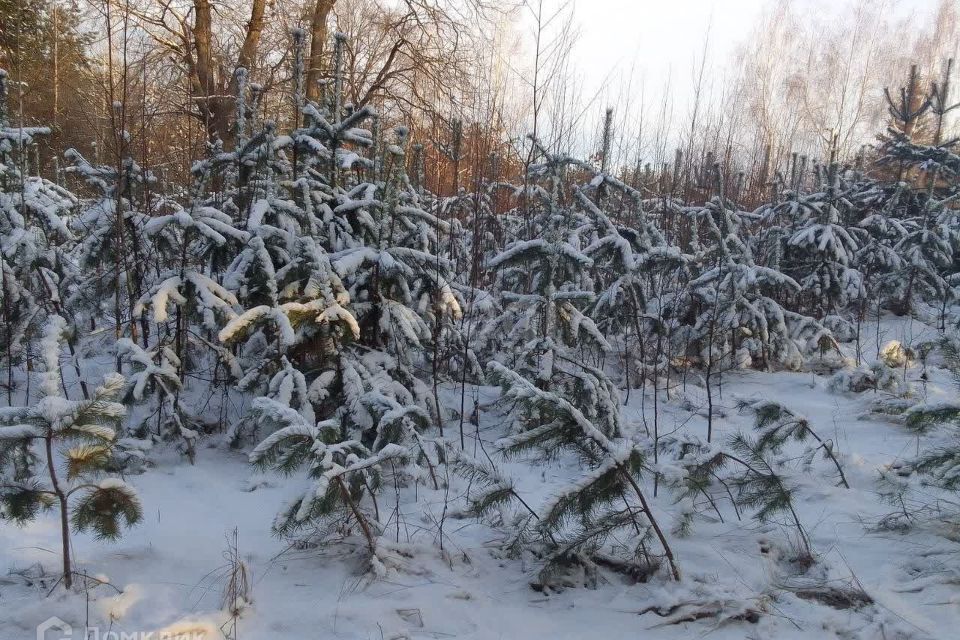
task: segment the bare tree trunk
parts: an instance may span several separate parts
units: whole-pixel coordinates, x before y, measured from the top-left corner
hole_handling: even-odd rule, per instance
[[[319,96],[319,81],[322,69],[322,60],[328,35],[327,19],[337,0],[316,0],[310,26],[311,30],[310,51],[306,79],[306,96],[308,100],[317,100]]]
[[[237,87],[237,73],[231,73],[229,79],[218,78],[213,57],[213,37],[212,4],[210,0],[193,0],[195,18],[192,30],[193,57],[188,57],[187,62],[191,69],[193,90],[210,140],[221,139],[227,148],[232,146],[235,133],[231,125],[231,118],[234,112],[233,102]],[[254,62],[264,26],[266,0],[252,0],[249,19],[246,24],[244,39],[237,59],[236,68],[250,68]]]
[[[63,579],[65,588],[70,589],[72,585],[72,565],[70,551],[70,534],[67,496],[60,485],[56,471],[53,452],[52,440],[53,436],[51,431],[45,438],[45,449],[50,480],[53,491],[59,503],[60,509]]]
[[[618,465],[620,472],[633,488],[641,503],[641,506],[651,525],[661,545],[666,557],[674,580],[680,582],[681,576],[673,552],[654,515],[642,491],[634,479],[622,465]]]
[[[0,292],[3,298],[3,304],[2,313],[4,322],[5,334],[5,346],[7,353],[7,402],[8,406],[13,406],[13,398],[14,378],[13,373],[14,369],[13,356],[13,324],[11,318],[12,313],[10,303],[10,294],[8,290],[7,277],[7,271],[0,268]],[[12,291],[12,283],[8,288]]]

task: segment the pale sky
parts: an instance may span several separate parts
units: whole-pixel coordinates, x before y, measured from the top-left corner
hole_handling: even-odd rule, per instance
[[[702,53],[704,37],[710,32],[710,55],[715,59],[723,59],[739,45],[755,22],[767,0],[581,0],[574,6],[575,20],[580,29],[580,37],[573,54],[578,64],[589,76],[620,72],[629,73],[632,67],[654,78],[665,77],[671,68],[675,76],[690,76],[694,59]]]
[[[726,59],[743,41],[753,27],[763,8],[776,4],[776,0],[574,0],[574,18],[581,31],[575,51],[575,57],[584,70],[592,74],[615,68],[628,68],[634,65],[655,75],[671,67],[690,75],[694,57],[701,54],[705,34],[710,33],[710,55],[714,60]],[[913,13],[924,14],[933,10],[940,0],[878,0],[876,4],[889,4],[898,16]],[[844,4],[843,0],[792,0],[795,7],[809,6],[811,11],[820,15]]]
[[[573,19],[579,37],[571,52],[574,70],[582,84],[582,96],[588,110],[598,115],[587,118],[592,122],[597,120],[607,105],[625,110],[622,100],[629,99],[635,104],[628,108],[635,112],[642,92],[649,111],[658,105],[668,80],[674,122],[684,120],[691,106],[696,63],[703,54],[705,36],[709,35],[707,54],[708,66],[708,82],[720,82],[719,77],[750,33],[764,9],[775,4],[778,0],[572,0]],[[865,0],[889,7],[898,18],[913,15],[922,20],[932,13],[940,0]],[[820,19],[838,11],[838,5],[848,5],[851,0],[792,0],[793,7],[806,8]],[[520,30],[524,48],[530,49],[531,33],[529,10],[521,9]],[[564,5],[566,0],[544,0],[544,14]],[[526,0],[535,7],[538,0]]]
[[[726,64],[755,23],[768,0],[581,0],[574,5],[574,20],[579,29],[579,37],[573,53],[575,65],[583,74],[585,98],[590,99],[599,92],[595,112],[599,113],[607,105],[627,108],[617,103],[622,98],[624,83],[629,83],[634,109],[639,108],[641,89],[649,110],[658,104],[667,81],[675,120],[682,119],[690,107],[695,73],[708,35],[708,61],[712,64]]]

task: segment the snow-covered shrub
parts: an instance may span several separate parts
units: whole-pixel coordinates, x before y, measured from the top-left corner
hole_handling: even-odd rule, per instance
[[[451,344],[460,350],[455,322],[461,315],[460,292],[453,287],[450,260],[439,255],[441,236],[451,229],[424,207],[427,198],[405,172],[408,130],[398,127],[394,142],[382,146],[363,125],[375,116],[370,108],[347,111],[338,97],[325,106],[310,102],[299,104],[306,122],[290,136],[277,136],[271,129],[254,135],[244,148],[260,145],[259,155],[271,170],[257,185],[260,190],[249,204],[245,230],[249,238],[227,269],[224,285],[245,309],[223,325],[217,336],[226,345],[243,345],[239,365],[245,370],[236,384],[258,394],[248,415],[230,431],[237,445],[252,432],[261,440],[249,457],[255,465],[287,473],[304,466],[311,485],[275,519],[275,531],[282,536],[306,536],[316,542],[345,535],[359,527],[368,545],[375,574],[383,574],[376,543],[383,527],[376,499],[386,476],[397,486],[424,481],[439,489],[445,446],[427,433],[431,426],[444,427],[436,387],[437,365],[432,389],[418,371]],[[285,161],[287,152],[297,154],[294,168]]]
[[[78,271],[70,251],[77,238],[70,227],[70,219],[80,200],[69,191],[40,176],[31,176],[24,170],[27,164],[26,158],[36,139],[51,133],[48,127],[10,127],[7,102],[9,78],[6,71],[0,69],[0,359],[5,360],[7,372],[7,403],[13,402],[14,367],[23,364],[31,344],[40,334],[48,313],[62,313],[67,293],[66,282],[76,276]]]
[[[133,431],[136,436],[144,438],[153,432],[159,438],[177,441],[192,463],[195,459],[197,440],[202,429],[200,421],[190,413],[180,400],[182,383],[179,377],[180,361],[171,347],[164,347],[151,351],[146,351],[128,339],[122,337],[117,343],[118,355],[131,366],[132,372],[129,376],[125,401],[131,404],[147,404],[150,412]]]
[[[838,371],[827,382],[827,388],[831,391],[837,393],[851,392],[856,393],[861,393],[868,390],[885,391],[897,395],[905,393],[908,389],[901,372],[893,369],[880,361],[875,361],[867,365],[862,365],[855,368]]]
[[[848,320],[840,316],[831,314],[823,318],[822,323],[823,327],[828,330],[835,339],[840,342],[849,342],[856,339],[857,333],[856,327]]]
[[[483,329],[481,337],[487,344],[490,355],[510,362],[517,371],[549,389],[563,360],[578,349],[589,349],[595,353],[610,349],[610,345],[585,309],[594,298],[590,276],[593,260],[583,252],[575,231],[586,219],[581,212],[560,202],[565,170],[576,161],[566,155],[549,153],[535,140],[531,141],[544,158],[530,168],[529,205],[534,209],[531,238],[517,240],[507,245],[503,251],[488,261],[485,267],[497,270],[495,285],[500,297],[500,311]]]
[[[894,286],[890,296],[894,310],[905,313],[917,310],[919,302],[929,304],[943,315],[949,299],[956,297],[948,279],[956,272],[955,252],[958,234],[956,227],[955,188],[939,189],[938,182],[944,179],[948,184],[957,177],[957,139],[942,135],[946,114],[957,106],[949,103],[950,77],[952,67],[948,66],[941,82],[936,83],[929,94],[922,95],[915,66],[911,71],[907,86],[901,92],[899,101],[895,101],[888,95],[888,106],[894,122],[881,140],[879,163],[897,169],[899,179],[914,177],[906,190],[910,195],[910,207],[904,207],[902,224],[905,231],[892,248],[903,258],[896,277],[889,282]],[[928,109],[934,117],[936,134],[927,145],[909,135]],[[910,97],[923,95],[917,104],[909,104]]]
[[[879,358],[882,363],[890,368],[902,368],[909,364],[915,355],[913,349],[905,346],[899,341],[895,340],[891,340],[884,345],[881,349]]]
[[[745,213],[724,197],[718,196],[691,212],[702,238],[697,239],[702,247],[695,259],[702,267],[698,276],[690,282],[689,310],[679,310],[695,317],[691,331],[687,333],[688,349],[693,348],[697,357],[709,368],[753,367],[766,368],[774,365],[795,369],[801,367],[803,356],[790,330],[800,316],[789,313],[779,301],[800,291],[800,286],[794,279],[777,269],[756,263],[750,246]]]
[[[274,530],[278,535],[291,536],[309,528],[318,530],[323,536],[349,532],[352,524],[358,526],[371,553],[375,551],[377,538],[381,532],[378,507],[374,496],[381,488],[384,465],[407,465],[411,455],[405,448],[394,444],[385,445],[376,453],[357,440],[343,439],[341,425],[332,420],[315,423],[307,422],[301,414],[274,400],[263,397],[255,400],[252,410],[257,422],[270,427],[273,432],[250,453],[250,461],[259,468],[276,470],[288,475],[305,466],[310,484],[297,499],[286,505],[274,521]]]

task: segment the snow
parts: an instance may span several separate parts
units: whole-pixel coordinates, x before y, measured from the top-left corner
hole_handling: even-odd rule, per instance
[[[597,167],[534,137],[522,185],[481,185],[449,195],[431,193],[423,168],[424,150],[403,126],[387,141],[370,108],[345,106],[340,73],[345,37],[335,36],[333,81],[324,80],[321,101],[303,104],[304,32],[293,33],[294,131],[265,118],[263,87],[236,71],[236,146],[214,141],[193,168],[194,185],[163,183],[129,157],[100,166],[70,151],[71,171],[87,185],[83,198],[41,178],[20,175],[14,150],[48,129],[0,127],[0,168],[11,178],[0,192],[0,249],[7,357],[0,422],[0,519],[0,640],[27,636],[49,615],[130,637],[251,638],[757,638],[916,639],[947,636],[960,623],[956,488],[960,487],[957,429],[960,344],[957,340],[955,175],[936,174],[955,159],[954,144],[922,149],[892,129],[875,154],[909,181],[893,186],[888,175],[814,161],[772,178],[771,201],[743,211],[766,187],[729,190],[714,153],[685,161],[691,203],[668,196],[651,168],[627,182],[608,174],[612,110]],[[112,544],[93,538],[85,524],[112,542],[111,514],[140,520],[140,501],[143,521]],[[60,542],[69,543],[78,572],[57,585]],[[81,511],[61,514],[56,500],[80,491]],[[456,124],[453,143],[433,149],[457,162],[462,129]],[[59,515],[72,516],[79,529],[65,541]],[[918,172],[935,172],[922,198]],[[87,384],[105,373],[105,384],[91,394]]]
[[[66,320],[59,316],[52,316],[45,327],[42,345],[42,350],[45,373],[43,380],[43,393],[49,397],[57,397],[61,395],[60,382],[60,366],[59,361],[62,336],[67,326]]]
[[[18,440],[32,438],[38,438],[42,436],[43,432],[35,426],[31,425],[13,425],[9,426],[0,426],[0,440]]]
[[[107,490],[117,490],[131,493],[135,493],[129,484],[120,478],[111,477],[102,480],[97,483],[97,485],[100,489]]]
[[[221,342],[229,342],[246,333],[255,325],[263,320],[271,320],[279,331],[281,344],[288,346],[295,344],[296,340],[295,332],[282,308],[260,305],[246,311],[230,320],[219,332],[218,337]]]
[[[490,545],[495,533],[472,520],[448,520],[443,552],[431,525],[466,488],[454,479],[449,495],[421,484],[418,499],[401,502],[400,516],[386,516],[377,554],[384,579],[365,578],[355,559],[363,544],[332,549],[293,549],[269,532],[278,505],[298,495],[297,483],[270,482],[276,476],[252,472],[242,453],[223,447],[201,449],[201,464],[191,466],[176,455],[156,453],[156,468],[129,478],[145,506],[145,520],[112,546],[76,535],[74,543],[81,568],[103,572],[124,594],[103,586],[91,590],[90,623],[120,631],[201,628],[214,631],[228,619],[220,607],[225,536],[237,528],[240,552],[251,574],[251,602],[238,621],[240,636],[251,640],[314,637],[354,639],[384,637],[531,638],[644,637],[668,640],[703,636],[715,638],[949,638],[960,619],[955,592],[941,563],[956,552],[955,544],[927,533],[870,532],[868,525],[893,510],[874,491],[878,472],[914,448],[915,436],[901,426],[862,416],[875,394],[836,396],[825,391],[826,377],[807,374],[746,372],[724,374],[725,418],[717,420],[722,433],[749,429],[751,418],[732,410],[733,397],[768,399],[798,409],[842,450],[852,488],[848,491],[818,479],[817,474],[798,474],[800,514],[821,557],[809,582],[839,586],[860,584],[877,603],[858,610],[838,610],[795,595],[801,585],[776,561],[786,534],[776,523],[758,527],[730,516],[725,522],[696,522],[689,537],[672,540],[685,577],[678,586],[658,580],[634,586],[612,576],[594,589],[571,589],[548,596],[529,589],[526,562],[500,557]],[[5,614],[0,619],[0,638],[32,637],[34,625],[54,614],[76,625],[86,620],[84,593],[45,598],[46,589],[9,576],[0,582]],[[39,563],[55,571],[56,561],[46,549],[58,548],[56,515],[48,514],[22,529],[0,524],[0,566],[21,570]],[[517,462],[503,465],[522,497],[537,507],[550,503],[557,482],[570,483],[583,475],[575,459],[563,458],[532,467]],[[644,608],[681,606],[676,615],[702,607],[715,607],[727,622],[695,621],[672,625]],[[468,432],[467,450],[479,453],[480,444],[503,435],[499,413],[485,409],[475,432]],[[703,418],[665,402],[662,425],[684,425],[692,434],[705,429]],[[951,382],[939,370],[926,388],[931,402],[948,401]],[[683,509],[664,491],[651,501],[659,518],[666,519]],[[636,393],[623,413],[636,427],[644,410]],[[770,611],[755,624],[733,618],[750,608]],[[493,388],[477,388],[483,407],[497,396]],[[687,398],[697,406],[702,400],[702,389],[687,386]],[[447,387],[443,392],[452,403],[460,390]]]
[[[176,305],[182,305],[186,303],[186,298],[179,293],[179,289],[183,284],[181,278],[177,277],[173,277],[164,281],[157,286],[156,290],[151,299],[151,304],[153,311],[153,318],[155,322],[166,322],[168,318],[168,304],[171,299]]]

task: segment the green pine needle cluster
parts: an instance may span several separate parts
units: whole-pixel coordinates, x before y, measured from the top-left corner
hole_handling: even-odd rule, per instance
[[[538,512],[536,525],[547,547],[540,579],[545,586],[574,559],[581,565],[603,549],[608,540],[622,536],[632,542],[619,545],[630,561],[641,561],[647,567],[656,567],[660,560],[647,547],[648,537],[656,536],[674,578],[679,580],[679,573],[667,540],[655,520],[640,486],[645,465],[644,450],[623,438],[623,423],[608,380],[598,369],[582,367],[575,376],[580,393],[565,395],[541,389],[521,375],[494,361],[489,368],[490,379],[501,387],[503,400],[512,405],[512,411],[525,416],[536,415],[539,425],[499,440],[498,449],[511,457],[530,453],[535,457],[554,455],[561,450],[571,451],[581,459],[587,472],[570,485],[557,491]],[[505,499],[507,484],[494,482],[498,496]]]

